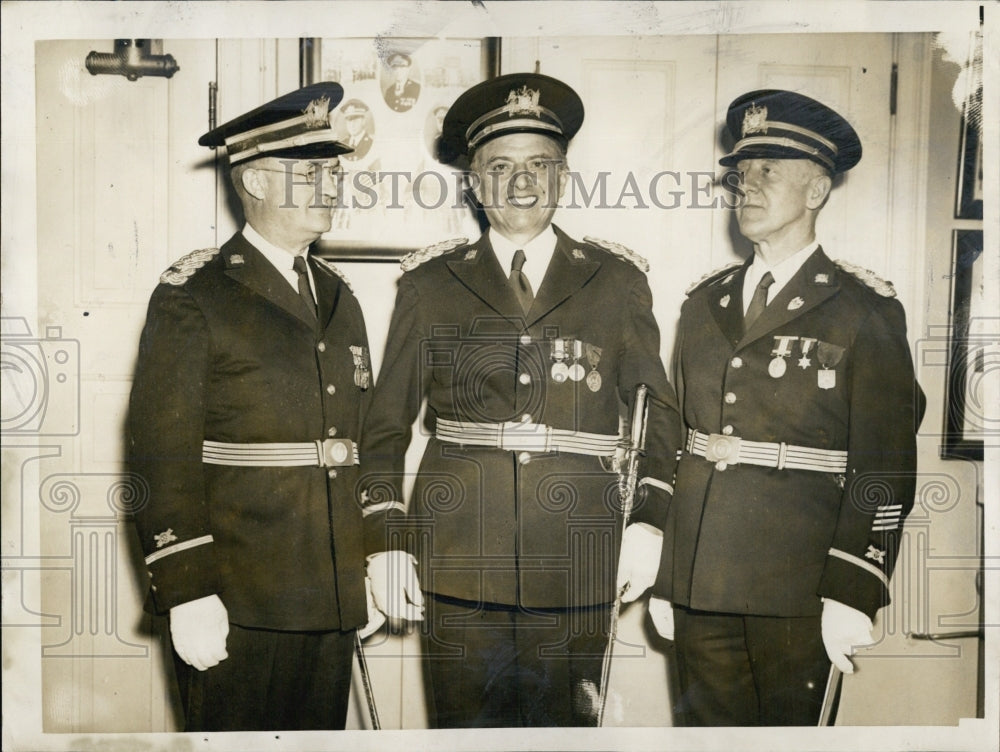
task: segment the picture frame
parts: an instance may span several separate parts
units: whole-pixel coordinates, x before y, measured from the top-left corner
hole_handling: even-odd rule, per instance
[[[989,368],[987,360],[996,357],[991,355],[990,346],[997,338],[988,331],[991,320],[995,328],[1000,321],[982,317],[983,271],[983,231],[959,229],[952,232],[952,268],[951,339],[949,349],[945,423],[941,453],[942,458],[984,460],[984,438],[989,428],[984,393],[984,377]]]
[[[983,156],[980,126],[967,117],[962,117],[961,133],[957,175],[958,176],[955,212],[955,219],[983,220]]]
[[[463,171],[438,161],[438,139],[444,114],[457,97],[471,86],[500,73],[500,40],[496,38],[429,38],[355,37],[351,38],[300,38],[300,77],[302,86],[322,80],[338,81],[344,87],[344,98],[331,113],[331,125],[355,151],[341,157],[344,171],[332,228],[313,246],[318,254],[339,261],[394,262],[415,249],[453,237],[477,237],[481,227],[467,198]]]

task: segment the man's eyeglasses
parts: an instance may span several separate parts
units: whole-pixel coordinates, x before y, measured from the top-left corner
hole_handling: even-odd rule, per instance
[[[291,175],[301,178],[306,182],[313,183],[317,182],[322,177],[328,177],[332,182],[337,182],[342,179],[344,172],[339,163],[334,165],[314,165],[303,172],[294,171],[290,166],[281,169],[265,167],[254,167],[253,169]]]

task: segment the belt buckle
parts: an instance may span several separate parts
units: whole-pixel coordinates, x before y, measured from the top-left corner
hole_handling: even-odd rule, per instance
[[[320,467],[332,467],[353,465],[353,442],[349,439],[337,439],[329,438],[322,441],[322,449],[320,459]]]
[[[547,450],[549,427],[543,424],[511,421],[503,424],[501,428],[499,448],[511,451],[543,451]]]
[[[740,437],[712,433],[714,434],[709,434],[705,451],[705,459],[712,462],[724,462],[728,465],[739,464],[739,458],[741,441]]]

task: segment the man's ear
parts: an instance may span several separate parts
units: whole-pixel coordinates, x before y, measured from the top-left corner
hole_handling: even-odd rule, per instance
[[[249,166],[241,175],[241,179],[244,190],[250,195],[259,200],[264,199],[266,192],[266,187],[259,171]]]
[[[814,176],[810,181],[807,194],[807,208],[814,210],[821,208],[827,199],[832,187],[832,178],[826,174]]]

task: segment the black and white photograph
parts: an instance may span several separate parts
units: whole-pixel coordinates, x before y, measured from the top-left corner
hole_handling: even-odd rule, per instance
[[[995,750],[1000,733],[1000,211],[1000,2],[920,2],[416,2],[35,2],[2,2],[2,318],[3,751],[34,752],[116,749],[304,750]]]

